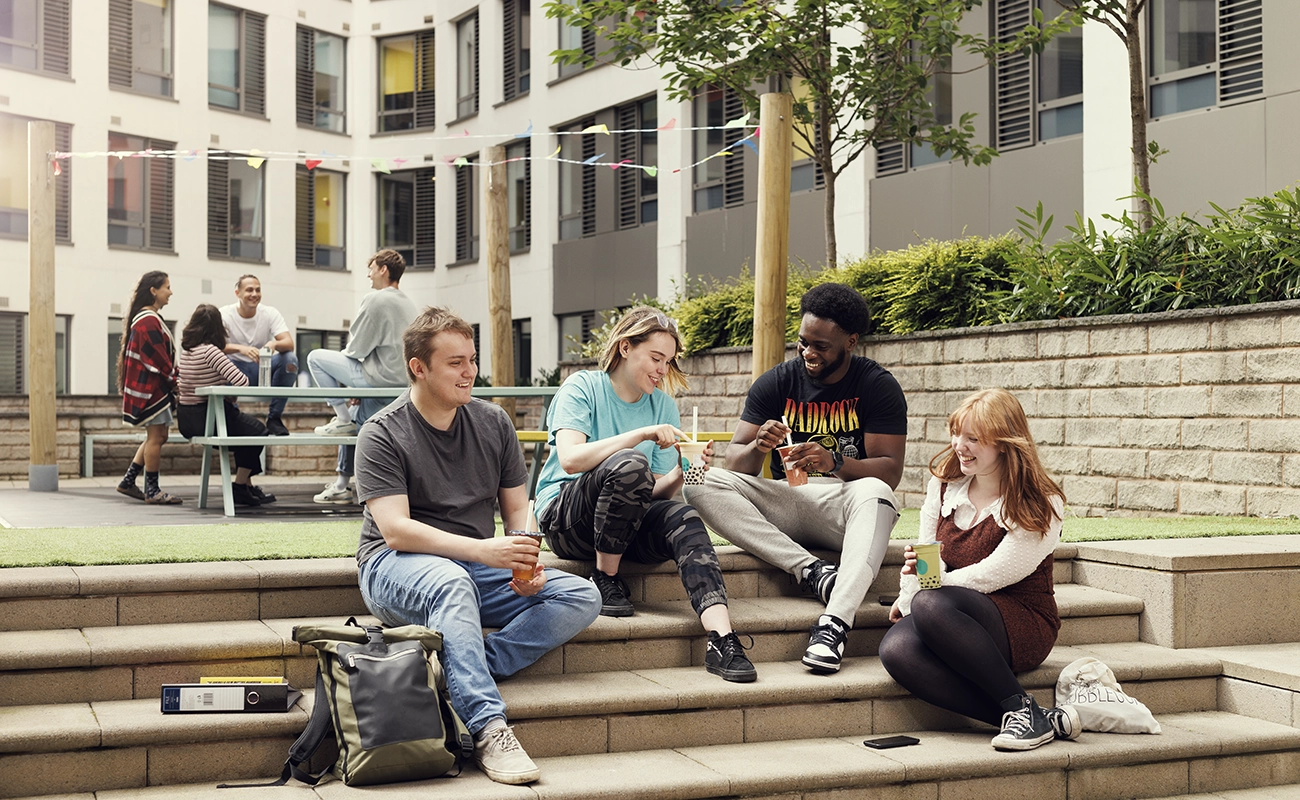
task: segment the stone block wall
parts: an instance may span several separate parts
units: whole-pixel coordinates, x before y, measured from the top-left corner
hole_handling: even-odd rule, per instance
[[[857,351],[889,368],[906,391],[909,409],[909,440],[905,473],[898,491],[907,506],[918,506],[923,498],[928,463],[948,442],[946,416],[973,390],[999,386],[1014,392],[1025,408],[1046,466],[1060,479],[1074,513],[1170,513],[1269,516],[1300,516],[1300,300],[1232,308],[1025,323],[895,336],[867,336]],[[685,361],[693,387],[678,400],[685,421],[698,406],[702,430],[734,430],[750,380],[751,361],[748,349],[729,348],[702,353]]]
[[[85,433],[129,433],[137,430],[121,424],[121,398],[114,396],[58,396],[56,442],[60,477],[75,478],[82,474],[82,442]],[[0,480],[27,480],[30,439],[27,398],[23,396],[0,396]],[[270,448],[267,452],[268,475],[287,475],[334,474],[336,467],[337,447],[292,446]],[[163,445],[160,471],[164,474],[198,474],[201,470],[202,448],[182,442]],[[131,442],[96,442],[94,473],[97,477],[124,472],[139,444]],[[283,418],[290,431],[307,433],[328,421],[332,414],[325,406],[312,403],[289,402]],[[535,430],[541,426],[541,398],[522,398],[517,401],[516,424],[520,429]],[[245,403],[240,408],[260,419],[265,419],[266,403]],[[214,455],[213,470],[219,476],[219,466]]]

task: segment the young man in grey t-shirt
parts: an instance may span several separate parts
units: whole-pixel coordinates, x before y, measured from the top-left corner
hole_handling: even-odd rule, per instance
[[[512,578],[511,569],[533,569],[540,550],[532,538],[495,536],[494,502],[499,502],[505,530],[527,530],[527,478],[513,425],[501,408],[470,396],[478,368],[470,325],[444,309],[428,308],[416,318],[402,337],[410,390],[361,426],[356,453],[357,494],[365,506],[358,557],[360,590],[369,609],[387,625],[418,624],[441,631],[451,704],[475,737],[475,760],[491,780],[514,785],[536,781],[540,773],[506,724],[506,708],[494,680],[514,674],[588,626],[599,614],[602,599],[593,585],[576,576],[538,566],[531,582]],[[484,637],[482,627],[500,628]]]

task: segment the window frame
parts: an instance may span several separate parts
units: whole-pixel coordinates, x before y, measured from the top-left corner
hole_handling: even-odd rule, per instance
[[[531,0],[502,0],[503,14],[503,102],[508,102],[529,94],[531,89]]]
[[[691,214],[699,214],[743,205],[746,200],[746,183],[744,173],[744,159],[739,152],[722,159],[720,177],[709,178],[707,172],[713,160],[699,163],[715,153],[734,148],[745,135],[744,128],[719,129],[721,140],[716,149],[710,150],[711,145],[707,142],[710,131],[696,131],[692,143],[692,160],[697,164],[692,170]],[[729,120],[740,117],[743,112],[743,102],[738,93],[731,89],[710,84],[703,88],[692,101],[692,118],[698,128],[709,126],[708,106],[711,102],[709,95],[715,92],[721,92],[721,125]],[[722,203],[701,208],[700,197],[709,198],[710,189],[721,189]],[[706,152],[701,152],[701,142]],[[699,124],[703,114],[703,125]]]
[[[596,234],[595,211],[596,204],[594,174],[590,174],[588,168],[580,164],[562,162],[557,165],[559,170],[556,183],[557,193],[557,241],[571,241],[592,236]],[[568,162],[585,160],[595,154],[595,134],[581,134],[580,132],[596,123],[593,116],[556,129],[561,152],[560,157]],[[575,199],[576,211],[565,214],[563,199],[566,186],[571,183],[569,188]],[[565,235],[566,224],[577,221],[577,235]]]
[[[407,264],[407,271],[418,270],[428,271],[436,268],[436,185],[434,168],[430,166],[417,169],[397,170],[390,174],[376,173],[376,184],[379,200],[376,204],[376,241],[379,248],[390,248],[401,252]],[[384,186],[386,182],[410,182],[412,189],[412,206],[410,210],[412,237],[411,243],[395,243],[387,240],[384,235],[385,210],[384,205]]]
[[[74,158],[60,160],[60,174],[55,177],[55,244],[71,244],[71,205],[70,201],[71,177]],[[65,153],[71,149],[71,124],[67,123],[24,116],[0,111],[0,118],[6,118],[21,124],[39,121],[53,122],[55,129],[55,148]],[[20,211],[24,219],[23,234],[0,232],[0,239],[22,241],[29,239],[30,209],[5,206],[0,206],[0,214],[17,215]],[[24,178],[20,185],[25,188],[28,184],[28,163],[25,155],[20,158],[11,160],[9,164],[21,167]]]
[[[241,163],[249,154],[229,153],[230,158],[208,159],[208,258],[264,264],[268,263],[266,248],[267,181],[266,170],[262,168],[252,170],[261,182],[261,199],[262,231],[260,236],[235,235],[230,230],[230,221],[233,211],[232,204],[234,200],[230,187],[232,178],[230,166]],[[256,242],[260,244],[260,254],[256,257],[233,254],[234,242]],[[220,183],[225,186],[222,194],[214,193]],[[217,198],[224,198],[224,202],[219,202]]]
[[[507,207],[508,239],[511,255],[529,252],[531,244],[531,137],[522,141],[513,143],[506,147],[507,165]],[[510,176],[511,168],[523,170],[523,197],[519,198],[515,188],[515,182]],[[522,224],[508,224],[515,220],[516,205],[522,198]]]
[[[235,12],[238,20],[237,41],[239,48],[237,62],[239,85],[234,87],[213,83],[209,69],[208,80],[208,108],[266,119],[266,16],[257,12],[209,0],[209,21],[213,7]],[[213,88],[234,93],[238,99],[237,106],[233,107],[212,102],[212,92]],[[212,46],[212,29],[209,23],[208,51]]]
[[[30,349],[26,344],[30,338],[30,312],[0,310],[0,332],[12,321],[16,323],[16,348],[2,348],[5,353],[14,352],[14,392],[0,391],[0,397],[18,397],[31,395],[28,380],[30,372]],[[56,396],[65,396],[71,393],[71,360],[70,356],[72,315],[55,314],[55,336]],[[0,387],[5,387],[8,381],[0,380]],[[60,349],[59,343],[60,337],[64,343]]]
[[[304,164],[295,164],[295,267],[299,269],[314,269],[336,272],[347,272],[347,183],[348,173],[316,167],[309,171]],[[342,235],[342,246],[321,245],[316,239],[317,225],[315,210],[315,177],[317,172],[340,176],[343,197],[340,206],[339,228]],[[321,252],[338,255],[337,264],[320,262]],[[309,231],[309,239],[302,236],[304,230]],[[302,257],[310,251],[310,261]],[[303,215],[304,200],[306,211],[305,219]]]
[[[432,129],[436,127],[436,39],[434,30],[427,29],[412,32],[376,38],[376,84],[375,132],[379,135],[385,135]],[[412,77],[412,105],[408,108],[393,110],[384,110],[383,105],[385,95],[383,91],[385,43],[408,38],[412,41],[412,58],[414,73]],[[410,127],[385,128],[385,119],[409,114],[411,118]],[[431,69],[428,64],[435,64]]]
[[[479,113],[480,75],[479,12],[475,10],[456,21],[456,89],[457,116],[449,125],[474,116]],[[473,63],[471,68],[462,61],[462,49],[468,45],[471,54],[465,58]],[[468,94],[461,94],[462,78],[469,78],[470,90]],[[466,41],[463,37],[463,31],[471,31],[472,41]],[[468,68],[472,74],[466,75],[461,72]]]
[[[448,266],[456,266],[478,262],[480,255],[480,223],[481,211],[479,205],[478,155],[465,156],[467,163],[455,168],[455,184],[456,188],[455,209],[455,244],[454,261]]]
[[[299,24],[296,29],[295,82],[296,119],[298,127],[345,135],[348,133],[347,92],[348,66],[348,37],[322,31]],[[342,48],[342,74],[339,78],[340,88],[337,99],[339,110],[323,110],[316,101],[317,77],[318,73],[315,69],[316,51],[321,35],[339,40]],[[340,123],[339,130],[318,123],[322,112],[329,118],[336,117]]]
[[[31,69],[11,62],[0,62],[0,68],[60,78],[71,78],[71,10],[69,0],[32,0],[35,18],[35,40],[29,43],[14,39],[0,39],[0,44],[6,44],[33,51],[37,66]]]
[[[124,161],[139,160],[142,169],[141,210],[143,221],[140,225],[108,219],[108,235],[112,235],[113,227],[142,229],[142,245],[138,246],[126,243],[107,241],[108,248],[161,253],[175,255],[174,242],[175,198],[175,158],[112,159],[108,159],[109,178],[108,185],[112,186],[112,169]],[[109,137],[117,136],[140,141],[143,146],[126,150],[153,150],[168,151],[176,149],[176,143],[132,134],[110,132]],[[106,212],[111,211],[113,206],[107,205]],[[114,150],[110,141],[109,150]]]

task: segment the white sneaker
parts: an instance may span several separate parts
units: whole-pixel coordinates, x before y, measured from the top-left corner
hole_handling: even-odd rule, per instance
[[[318,504],[351,505],[355,505],[357,501],[354,488],[350,487],[339,489],[335,483],[327,483],[322,492],[314,496],[313,501]]]
[[[538,780],[540,776],[538,767],[526,753],[514,735],[512,727],[502,726],[481,734],[482,738],[475,742],[474,759],[480,769],[493,781],[506,784],[523,784]]]
[[[336,416],[328,423],[322,426],[317,426],[313,431],[319,435],[356,435],[358,431],[357,424],[349,420],[344,420]]]

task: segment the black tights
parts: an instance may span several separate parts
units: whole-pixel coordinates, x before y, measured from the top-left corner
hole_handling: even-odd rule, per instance
[[[998,607],[987,595],[967,588],[946,586],[936,589],[920,591],[912,598],[911,613],[887,631],[879,647],[881,661],[888,673],[913,695],[934,705],[996,726],[1000,725],[1003,713],[1002,700],[1025,694],[1010,667],[1010,652],[1007,633]]]

